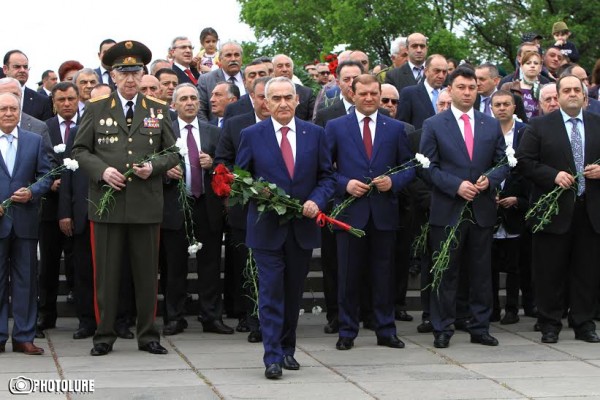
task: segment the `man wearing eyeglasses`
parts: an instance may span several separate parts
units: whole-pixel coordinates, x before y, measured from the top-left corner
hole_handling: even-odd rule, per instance
[[[197,85],[200,74],[196,67],[191,66],[190,64],[192,60],[194,47],[191,42],[187,37],[180,36],[173,39],[170,51],[173,60],[172,69],[177,74],[179,83],[190,83]]]
[[[29,72],[30,68],[27,56],[19,50],[11,50],[5,54],[3,62],[3,71],[6,76],[17,79],[21,85],[22,95],[21,111],[30,115],[42,121],[46,120],[53,117],[52,107],[52,103],[50,98],[42,95],[27,87],[25,85],[29,77]]]

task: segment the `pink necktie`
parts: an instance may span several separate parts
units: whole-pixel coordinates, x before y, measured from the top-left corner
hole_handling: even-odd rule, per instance
[[[368,158],[371,159],[372,153],[372,137],[369,125],[370,119],[371,121],[370,117],[365,117],[363,121],[364,121],[363,132],[363,141],[367,155]]]
[[[467,114],[462,114],[461,118],[464,122],[464,138],[469,157],[472,161],[473,155],[473,147],[474,141],[472,128],[469,117]]]
[[[287,134],[291,128],[283,126],[281,130],[282,137],[280,146],[284,163],[285,163],[290,177],[293,179],[294,173],[294,160],[291,145],[287,137]]]

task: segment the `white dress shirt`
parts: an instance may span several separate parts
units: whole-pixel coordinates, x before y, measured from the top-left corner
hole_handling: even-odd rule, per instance
[[[286,136],[290,144],[292,150],[292,154],[295,162],[296,158],[296,130],[295,119],[293,118],[286,126],[290,129]],[[271,116],[271,120],[273,124],[278,144],[281,148],[281,144],[282,136],[281,129],[284,125],[281,124],[273,118]]]

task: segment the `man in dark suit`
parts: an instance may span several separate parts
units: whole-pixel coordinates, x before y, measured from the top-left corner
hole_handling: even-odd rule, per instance
[[[531,274],[531,270],[520,271],[519,267],[521,255],[519,250],[523,241],[527,241],[530,246],[528,235],[522,235],[525,231],[525,214],[529,206],[529,183],[514,168],[508,177],[501,185],[496,199],[498,206],[498,221],[496,225],[492,247],[493,292],[493,309],[491,322],[499,322],[504,325],[517,323],[519,319],[518,313],[519,307],[519,292],[522,272]],[[495,92],[490,99],[491,109],[494,116],[500,123],[507,147],[518,149],[526,125],[514,120],[515,106],[513,94],[508,91],[501,90]],[[499,295],[499,282],[500,272],[506,272],[506,296],[505,315],[501,318]],[[527,309],[526,299],[531,293],[531,287],[523,288],[524,309]]]
[[[252,343],[263,341],[259,323],[254,304],[250,299],[251,294],[245,286],[244,272],[248,255],[248,249],[245,244],[246,232],[247,208],[238,204],[227,208],[227,222],[229,230],[226,234],[226,259],[230,261],[230,266],[226,264],[225,279],[225,302],[230,297],[232,313],[240,319],[236,330],[240,332],[249,332],[248,341]],[[270,113],[265,100],[265,85],[272,77],[265,76],[254,80],[253,88],[249,88],[254,107],[254,111],[244,114],[231,117],[225,121],[216,151],[215,164],[224,164],[229,170],[233,170],[238,149],[242,130],[270,117]]]
[[[39,284],[38,335],[43,337],[42,331],[55,327],[57,318],[57,302],[61,256],[64,250],[65,268],[73,268],[73,248],[71,239],[62,233],[59,226],[57,213],[59,200],[59,190],[61,183],[60,176],[55,176],[50,190],[44,197],[41,203],[41,213],[39,235],[40,259]],[[62,164],[65,149],[59,150],[60,145],[66,145],[71,131],[77,125],[79,93],[78,89],[72,82],[61,82],[53,88],[52,95],[57,115],[46,121],[50,134],[51,141],[59,163]]]
[[[29,76],[29,65],[27,56],[19,50],[11,50],[5,54],[3,70],[7,77],[11,77],[16,79],[20,82],[22,89],[22,111],[42,121],[49,119],[54,115],[52,111],[52,102],[50,98],[42,95],[25,86]]]
[[[182,169],[181,164],[167,171],[167,181],[164,185],[165,198],[161,232],[162,246],[167,266],[167,282],[165,295],[167,318],[167,323],[163,330],[164,335],[172,335],[182,332],[187,326],[184,316],[186,295],[187,265],[189,240],[192,236],[203,246],[196,254],[200,314],[198,318],[202,323],[204,332],[227,334],[233,333],[233,329],[225,325],[222,320],[222,294],[220,282],[220,261],[223,226],[223,205],[211,189],[211,173],[214,155],[220,132],[218,128],[198,120],[199,98],[197,88],[188,82],[177,86],[174,95],[174,105],[179,117],[173,123],[174,138],[186,138],[188,149]],[[185,180],[187,199],[192,215],[185,215],[180,204],[178,182],[181,178]]]
[[[497,87],[500,80],[499,72],[496,66],[490,63],[485,63],[478,66],[475,71],[477,77],[478,93],[476,100],[474,104],[474,108],[487,115],[492,116],[491,105],[491,96],[497,91]],[[518,118],[525,122],[527,122],[523,101],[521,96],[513,95],[513,101],[516,107],[515,112]]]
[[[105,53],[103,63],[112,66],[112,76],[118,89],[109,96],[91,100],[82,119],[73,149],[73,155],[90,178],[89,193],[89,217],[93,221],[95,281],[98,324],[91,353],[95,356],[107,355],[110,351],[117,337],[114,327],[118,303],[121,271],[125,254],[129,254],[130,262],[135,288],[137,315],[137,338],[139,350],[157,354],[166,354],[167,350],[159,344],[160,336],[154,324],[156,298],[157,292],[159,225],[162,220],[162,175],[178,163],[178,154],[169,152],[148,162],[140,163],[147,155],[169,149],[175,144],[167,104],[138,94],[142,73],[142,67],[151,60],[151,52],[144,44],[133,41],[119,42]],[[114,189],[113,200],[109,210],[99,215],[97,208],[107,185]]]
[[[50,165],[40,136],[17,127],[20,113],[19,99],[11,93],[2,93],[0,97],[0,151],[1,155],[0,166],[0,201],[10,199],[15,203],[9,208],[0,207],[0,352],[4,352],[8,338],[9,292],[10,287],[14,323],[12,334],[13,351],[33,355],[39,355],[44,353],[43,349],[34,345],[36,314],[37,316],[37,287],[35,283],[37,274],[37,246],[39,198],[50,189],[51,178],[35,181],[50,171]]]
[[[37,92],[45,96],[51,96],[51,91],[54,86],[58,82],[58,78],[55,72],[51,70],[45,70],[42,75],[42,85],[38,88]]]
[[[560,109],[542,117],[532,120],[524,135],[517,153],[519,171],[533,183],[532,202],[557,186],[566,189],[558,199],[558,214],[551,217],[551,221],[540,231],[533,234],[533,274],[536,285],[536,302],[539,313],[538,321],[542,332],[542,343],[556,343],[562,327],[561,320],[565,303],[570,305],[570,321],[574,330],[576,339],[594,343],[600,342],[593,320],[600,283],[600,209],[596,206],[600,200],[600,167],[594,163],[600,158],[600,141],[596,133],[600,127],[600,117],[595,114],[582,110],[584,102],[584,85],[577,77],[570,75],[559,78],[557,88]]]
[[[268,82],[266,86],[267,103],[272,117],[243,130],[236,160],[236,164],[250,172],[254,178],[261,178],[275,184],[293,198],[298,199],[303,205],[303,218],[291,220],[282,224],[278,215],[272,211],[260,215],[254,202],[250,202],[248,211],[246,244],[253,252],[258,270],[259,284],[259,314],[263,336],[265,375],[269,380],[281,377],[283,369],[297,370],[301,367],[294,357],[296,340],[296,330],[304,283],[313,249],[320,246],[319,228],[312,219],[324,208],[334,189],[331,161],[327,147],[323,129],[293,116],[298,100],[293,82],[285,77],[277,77]]]
[[[465,207],[470,211],[458,226],[457,245],[450,250],[450,259],[436,292],[431,293],[430,313],[435,336],[434,347],[447,348],[454,331],[452,326],[456,318],[456,295],[459,278],[459,260],[463,260],[467,271],[470,290],[469,304],[472,315],[468,328],[471,335],[471,342],[492,346],[498,345],[498,341],[489,334],[489,320],[492,309],[491,252],[492,232],[496,219],[495,191],[507,175],[508,169],[505,165],[485,174],[504,158],[505,143],[498,121],[473,109],[477,88],[476,76],[473,70],[459,67],[450,75],[448,91],[452,98],[452,108],[425,121],[420,146],[421,152],[432,161],[428,172],[433,185],[429,221],[431,250],[438,251],[448,235],[448,227],[457,225],[462,211]]]
[[[393,84],[401,94],[403,88],[414,85],[421,82],[424,76],[423,74],[424,64],[427,57],[427,49],[428,51],[427,39],[422,33],[413,33],[408,36],[406,43],[408,51],[408,62],[401,66],[393,69],[387,72],[385,80],[385,83]]]
[[[183,36],[179,36],[173,39],[170,49],[171,56],[173,60],[172,69],[177,75],[179,83],[192,83],[193,85],[197,85],[200,73],[196,67],[190,65],[192,61],[194,47],[188,37]]]
[[[358,198],[342,214],[340,219],[353,227],[364,230],[367,235],[363,238],[357,238],[344,231],[336,231],[338,267],[339,338],[336,344],[337,350],[348,350],[352,348],[359,329],[359,317],[358,313],[362,270],[366,264],[370,268],[374,322],[378,345],[394,348],[403,348],[404,344],[396,335],[394,316],[394,275],[393,252],[395,240],[395,233],[399,223],[396,193],[409,183],[416,174],[412,168],[390,176],[384,176],[390,167],[403,164],[412,158],[403,124],[379,113],[381,85],[374,76],[363,74],[353,80],[352,87],[353,101],[357,111],[330,121],[326,125],[327,138],[333,161],[336,165],[336,192],[335,203],[339,204],[348,195]],[[368,182],[372,182],[373,190],[367,195],[372,188]]]
[[[204,121],[210,121],[213,117],[210,107],[210,98],[212,91],[218,82],[226,81],[235,84],[240,90],[240,95],[244,95],[246,92],[241,72],[243,51],[240,45],[234,42],[227,42],[221,46],[219,54],[221,68],[201,75],[198,81],[198,88],[200,96],[200,107],[199,118]]]
[[[103,57],[107,50],[116,44],[116,41],[112,39],[105,39],[100,43],[99,48],[98,57],[101,63],[99,67],[94,70],[98,76],[100,83],[106,84],[110,86],[113,91],[115,86],[110,74],[110,67],[106,66],[102,62]]]
[[[228,105],[235,103],[239,99],[240,95],[238,87],[232,83],[226,82],[221,82],[216,84],[212,91],[210,99],[211,106],[211,110],[213,117],[209,122],[211,124],[220,128],[222,127],[225,111]]]
[[[421,128],[424,120],[435,115],[437,99],[440,90],[446,79],[448,67],[446,59],[440,55],[432,55],[426,59],[424,72],[425,78],[421,84],[405,87],[400,93],[400,99],[398,107],[397,118],[402,121],[410,123],[417,129]]]
[[[265,77],[269,75],[267,65],[260,59],[256,59],[246,66],[243,72],[244,74],[244,83],[247,93],[241,96],[238,101],[227,106],[223,118],[226,119],[233,116],[254,112],[253,103],[250,97],[252,90],[254,80],[261,77]]]
[[[297,93],[299,97],[299,103],[295,111],[295,115],[296,117],[306,121],[312,121],[312,117],[315,103],[315,96],[310,88],[297,84],[295,84]],[[283,54],[279,54],[273,57],[273,64],[274,68],[273,75],[275,77],[285,77],[291,80],[293,77],[294,64],[291,58]]]

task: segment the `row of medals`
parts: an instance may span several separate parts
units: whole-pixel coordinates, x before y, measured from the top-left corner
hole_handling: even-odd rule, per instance
[[[112,136],[109,138],[98,138],[98,144],[114,143],[119,141],[118,136]],[[106,123],[106,126],[113,126],[111,125],[117,126],[117,121],[113,121],[113,119],[111,118],[107,118],[106,120],[102,119],[100,119],[99,124],[103,127]]]

